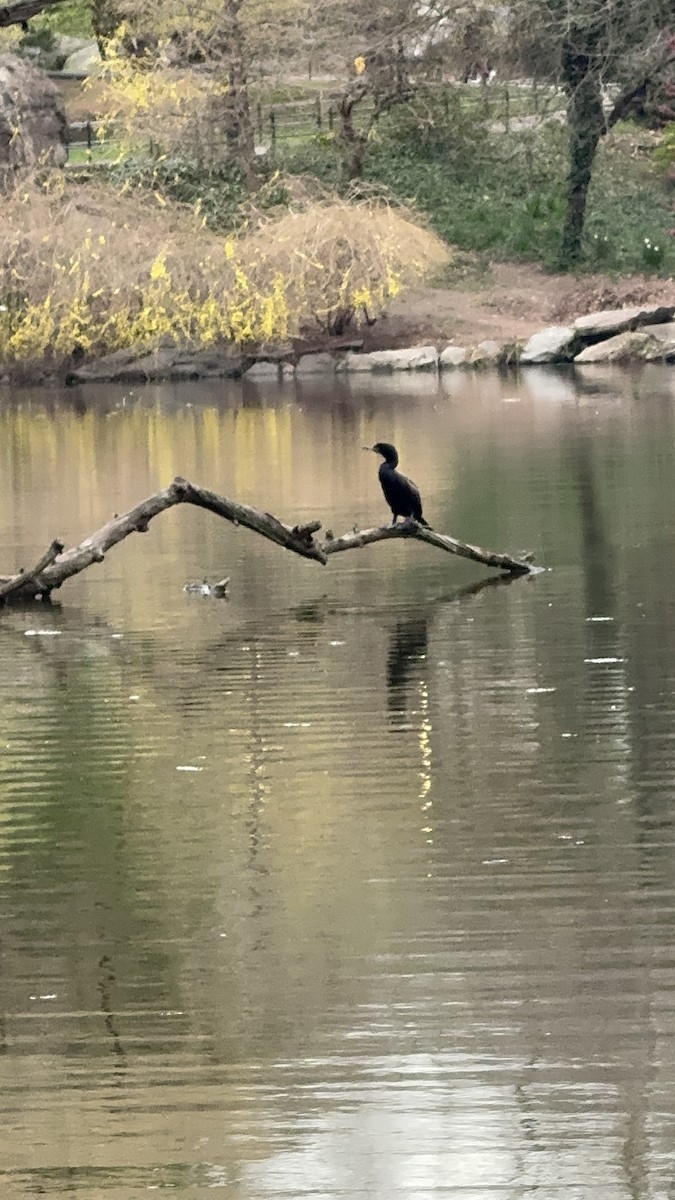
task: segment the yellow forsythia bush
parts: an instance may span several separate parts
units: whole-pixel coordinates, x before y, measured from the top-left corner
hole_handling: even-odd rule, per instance
[[[138,192],[127,196],[101,185],[69,185],[58,177],[18,189],[4,198],[0,238],[0,359],[7,361],[66,357],[77,348],[90,356],[128,347],[153,348],[164,339],[204,346],[226,342],[243,346],[282,341],[317,319],[330,329],[340,320],[365,310],[374,315],[402,288],[448,257],[443,242],[414,223],[407,214],[378,203],[349,204],[338,201],[308,204],[302,211],[289,211],[239,236],[223,237],[206,229],[199,213]]]

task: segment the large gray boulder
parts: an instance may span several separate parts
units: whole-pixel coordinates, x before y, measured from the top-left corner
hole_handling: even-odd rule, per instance
[[[450,344],[440,353],[439,365],[442,370],[460,367],[465,365],[467,361],[467,351],[466,347]]]
[[[374,351],[367,353],[347,353],[339,368],[351,372],[388,372],[418,370],[436,370],[438,366],[438,353],[434,345],[412,347],[407,349]]]
[[[40,166],[63,166],[67,158],[67,124],[64,104],[59,90],[44,72],[18,56],[7,54],[0,56],[0,185],[6,184],[14,173]]]
[[[100,70],[102,61],[99,47],[97,41],[93,40],[86,43],[67,57],[62,67],[63,73],[83,74],[88,75],[95,74]]]
[[[675,357],[675,321],[672,321],[659,324],[644,326],[642,328],[642,332],[651,336],[662,345],[664,356],[669,359]]]
[[[627,330],[615,336],[585,348],[574,359],[575,364],[636,362],[637,361],[653,361],[665,358],[664,344],[643,331]]]
[[[521,364],[534,364],[557,363],[573,359],[575,344],[577,349],[580,342],[579,334],[571,326],[553,326],[536,333],[529,339],[522,351],[519,360]]]
[[[613,336],[626,330],[633,330],[641,326],[671,321],[675,313],[675,306],[656,305],[651,307],[637,306],[597,312],[575,319],[574,328],[586,341]]]
[[[493,366],[497,366],[502,361],[504,354],[504,348],[494,340],[487,339],[467,348],[467,353],[466,364],[478,369],[482,369]]]
[[[215,379],[240,376],[242,371],[242,359],[238,353],[226,347],[197,348],[161,347],[153,351],[128,349],[116,351],[99,359],[84,363],[72,369],[68,377],[70,382],[119,382],[130,383],[165,380]]]

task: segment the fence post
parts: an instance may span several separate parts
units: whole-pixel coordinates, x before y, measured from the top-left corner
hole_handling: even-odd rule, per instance
[[[264,130],[263,119],[262,106],[259,101],[256,106],[256,112],[257,126],[260,139],[261,141],[263,136]]]
[[[508,86],[508,82],[504,87],[504,119],[505,131],[508,132],[510,127],[510,95]]]
[[[91,122],[88,120],[86,124],[86,141],[88,153],[91,154],[92,144],[92,129]]]
[[[329,130],[333,132],[334,118],[334,111],[332,105],[328,108],[328,120]]]
[[[270,124],[271,146],[274,148],[276,145],[276,117],[275,110],[271,107],[269,116]]]
[[[316,101],[316,124],[319,131],[322,127],[322,114],[321,97],[322,96],[318,95]]]

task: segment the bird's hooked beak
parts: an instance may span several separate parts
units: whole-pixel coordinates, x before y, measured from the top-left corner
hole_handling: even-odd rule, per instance
[[[375,451],[375,447],[373,446],[365,446],[361,449],[368,451]]]

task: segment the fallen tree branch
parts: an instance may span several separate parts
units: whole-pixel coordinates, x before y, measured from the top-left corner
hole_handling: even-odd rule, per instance
[[[504,554],[492,553],[424,527],[411,520],[402,524],[349,533],[337,538],[330,535],[324,543],[318,543],[314,537],[322,525],[318,520],[291,527],[274,516],[197,486],[178,476],[167,488],[154,494],[121,516],[115,515],[112,520],[75,547],[64,551],[62,543],[55,541],[32,570],[7,577],[0,577],[0,603],[13,599],[47,598],[68,579],[94,563],[102,562],[108,550],[133,533],[146,533],[150,520],[160,513],[181,503],[188,503],[208,510],[236,525],[244,526],[288,550],[325,565],[330,555],[376,542],[399,538],[414,538],[451,553],[465,557],[512,574],[526,574],[536,570],[527,561]]]
[[[312,536],[321,522],[292,528],[273,516],[196,486],[178,476],[168,487],[145,500],[126,513],[113,519],[78,545],[63,552],[59,551],[40,572],[35,571],[4,579],[0,576],[0,599],[3,587],[15,599],[28,599],[47,595],[93,563],[102,562],[108,550],[134,532],[145,533],[152,518],[164,511],[181,503],[189,503],[213,512],[236,525],[245,526],[291,551],[324,564],[327,558]]]
[[[355,532],[327,540],[322,547],[325,554],[329,555],[371,544],[380,541],[404,538],[413,538],[422,541],[453,554],[471,559],[490,567],[494,567],[512,574],[522,574],[533,573],[536,569],[528,562],[523,559],[516,559],[506,554],[494,553],[439,533],[412,520],[408,520],[401,524],[384,526]]]
[[[55,561],[64,548],[63,543],[55,539],[51,545],[32,569],[27,572],[21,570],[14,576],[4,581],[0,581],[0,602],[4,602],[8,596],[23,589],[30,584],[34,585],[37,590],[36,595],[48,590],[41,578],[42,572]]]

